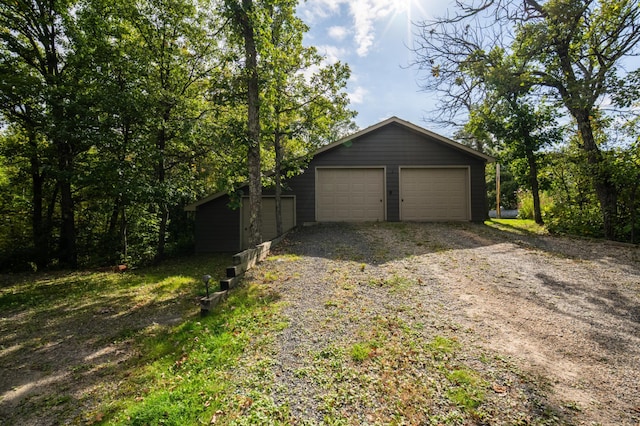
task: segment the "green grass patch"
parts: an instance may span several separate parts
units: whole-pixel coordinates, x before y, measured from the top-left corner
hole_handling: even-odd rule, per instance
[[[277,254],[279,255],[275,255],[267,257],[266,261],[285,262],[293,262],[297,261],[301,259],[301,256],[297,254]]]
[[[454,339],[453,339],[437,335],[432,339],[432,341],[427,344],[427,348],[435,359],[439,360],[447,358],[452,354],[458,349],[460,348],[460,344]]]
[[[234,384],[227,379],[227,375],[251,343],[252,337],[261,335],[275,324],[279,327],[280,322],[276,316],[278,305],[278,296],[267,292],[265,288],[257,284],[250,284],[231,293],[227,301],[220,305],[205,318],[192,319],[172,328],[164,330],[152,338],[146,339],[140,344],[148,364],[137,370],[129,381],[133,383],[145,383],[144,389],[134,387],[124,394],[117,396],[121,403],[116,403],[108,420],[112,424],[146,425],[151,424],[189,424],[208,423],[219,410],[229,414],[229,406],[238,403],[229,399],[233,394]]]
[[[352,360],[359,363],[365,361],[371,357],[375,347],[368,343],[354,343],[351,347],[349,352]]]
[[[370,279],[368,283],[372,286],[381,287],[387,288],[393,292],[400,292],[405,290],[415,284],[414,281],[406,277],[396,274],[391,276],[383,279]]]
[[[454,386],[447,390],[447,397],[455,404],[467,410],[476,410],[484,401],[486,384],[475,371],[465,368],[451,370],[445,374],[447,378]]]
[[[201,392],[219,392],[220,374],[209,362],[214,362],[223,370],[234,359],[247,338],[238,322],[246,316],[246,325],[262,320],[262,306],[269,306],[274,298],[247,290],[244,297],[252,302],[238,301],[236,310],[221,323],[212,318],[199,319],[198,297],[206,294],[201,278],[205,273],[221,278],[230,260],[229,255],[209,255],[170,260],[158,265],[120,273],[88,271],[0,275],[0,309],[3,313],[3,325],[10,325],[12,332],[0,334],[0,348],[13,348],[3,356],[8,365],[22,364],[24,370],[39,371],[48,375],[69,372],[68,377],[56,383],[56,388],[41,388],[42,398],[25,397],[24,407],[6,420],[11,424],[29,424],[48,415],[49,407],[56,406],[56,422],[68,424],[92,423],[119,424],[182,424],[185,418],[191,423],[205,411]],[[18,371],[15,378],[7,370],[7,383],[23,383]],[[78,400],[92,408],[78,415]],[[67,395],[79,395],[79,400]],[[190,394],[197,388],[195,398]]]
[[[502,231],[522,235],[543,235],[548,233],[545,227],[537,224],[534,220],[526,219],[491,219],[484,222],[486,226]]]

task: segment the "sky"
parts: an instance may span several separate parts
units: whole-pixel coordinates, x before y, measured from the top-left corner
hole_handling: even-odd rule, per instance
[[[439,128],[425,120],[429,112],[435,108],[434,94],[421,91],[419,85],[420,75],[415,67],[409,67],[414,57],[410,49],[413,43],[415,29],[411,23],[445,15],[448,2],[440,0],[308,0],[299,4],[298,15],[310,28],[305,38],[305,44],[316,46],[329,62],[340,61],[349,65],[352,73],[347,89],[351,102],[351,108],[358,112],[356,122],[361,129],[393,116],[448,136],[452,135],[445,129]]]

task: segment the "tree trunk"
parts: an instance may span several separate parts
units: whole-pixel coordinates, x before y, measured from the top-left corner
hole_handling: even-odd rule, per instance
[[[615,239],[615,227],[617,220],[617,200],[618,198],[617,189],[613,181],[612,173],[595,141],[589,111],[583,110],[574,110],[573,114],[577,122],[578,128],[582,141],[582,149],[586,154],[588,163],[593,181],[594,187],[600,203],[600,207],[603,220],[603,227],[605,238],[611,240]]]
[[[169,217],[168,207],[166,202],[161,201],[159,207],[159,217],[160,221],[159,228],[158,243],[156,256],[156,260],[159,261],[163,259],[165,255],[166,240]]]
[[[531,188],[533,200],[534,208],[534,219],[537,224],[542,225],[544,224],[542,217],[541,210],[541,206],[539,194],[539,185],[537,177],[537,163],[535,153],[527,148],[526,153],[529,169],[529,183]]]
[[[276,214],[276,227],[277,235],[279,236],[283,234],[282,211],[282,170],[283,150],[280,132],[278,128],[275,133],[274,140],[275,162],[275,192]]]
[[[126,207],[123,206],[122,211],[121,237],[122,245],[122,260],[127,263],[128,251],[128,245],[127,224],[128,226],[126,211]]]
[[[110,262],[117,262],[119,259],[113,256],[119,251],[121,243],[119,240],[120,234],[118,231],[118,226],[121,208],[121,201],[119,196],[115,198],[108,226],[106,239],[108,247],[107,248],[108,251],[107,254]]]
[[[44,224],[43,212],[44,198],[43,194],[44,176],[40,170],[41,164],[37,154],[37,145],[36,136],[32,129],[28,129],[29,144],[32,150],[30,162],[30,170],[32,182],[32,239],[34,247],[34,261],[39,269],[46,267],[48,263],[48,248],[49,236],[46,232]]]
[[[171,115],[170,109],[166,109],[163,114],[162,119],[161,128],[158,133],[156,143],[156,148],[158,157],[156,167],[156,177],[159,188],[160,194],[157,201],[159,210],[158,211],[159,226],[156,250],[155,261],[160,261],[165,257],[166,233],[168,222],[168,208],[165,196],[164,186],[166,181],[165,158],[165,152],[167,141],[166,127]]]
[[[60,231],[59,250],[58,260],[61,266],[74,269],[77,268],[77,252],[75,222],[75,208],[71,180],[73,173],[73,157],[72,150],[68,142],[59,140],[55,143],[58,149],[58,183],[60,191],[61,227]]]
[[[638,182],[640,181],[640,174],[637,174],[636,182],[631,192],[630,203],[631,216],[630,221],[631,219],[631,230],[630,241],[633,245],[635,242],[636,227],[637,213],[636,198],[638,186]]]
[[[257,63],[257,51],[252,20],[253,0],[242,0],[242,15],[240,19],[242,26],[245,49],[245,64],[247,76],[248,127],[248,163],[249,185],[249,207],[250,211],[249,230],[249,242],[250,246],[262,243],[261,223],[262,211],[262,204],[261,162],[260,143],[259,100],[259,85]]]

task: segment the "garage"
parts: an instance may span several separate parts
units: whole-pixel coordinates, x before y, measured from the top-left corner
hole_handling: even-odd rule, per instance
[[[278,236],[276,224],[276,204],[274,196],[263,196],[262,201],[262,236],[264,241],[268,241]],[[282,222],[284,233],[296,226],[295,217],[295,196],[281,196],[282,216]],[[242,249],[249,247],[249,231],[248,233],[250,211],[249,206],[249,197],[243,197],[242,202],[242,221],[241,225],[242,233]]]
[[[469,167],[432,167],[428,168],[412,167],[400,167],[400,220],[405,221],[466,221],[470,219]]]
[[[488,215],[485,175],[486,164],[495,160],[490,156],[396,117],[392,117],[322,146],[312,156],[306,166],[298,170],[300,174],[285,178],[282,195],[291,197],[285,204],[284,229],[319,222],[338,222],[463,221],[483,222]],[[212,194],[185,207],[186,211],[195,212],[196,251],[200,253],[238,250],[247,246],[248,208],[238,208],[233,195],[239,193],[248,194],[248,185],[243,183],[233,189],[233,194],[225,191]],[[265,240],[275,236],[275,187],[263,186],[264,205],[263,232]]]
[[[358,168],[316,168],[316,221],[321,222],[338,222],[385,221],[385,171],[384,167],[374,168],[356,167]]]

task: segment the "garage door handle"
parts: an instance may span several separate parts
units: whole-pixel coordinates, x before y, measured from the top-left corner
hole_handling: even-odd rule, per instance
[[[401,199],[401,202],[404,202],[404,199]]]
[[[382,198],[381,200],[380,198],[380,202],[383,202]]]

